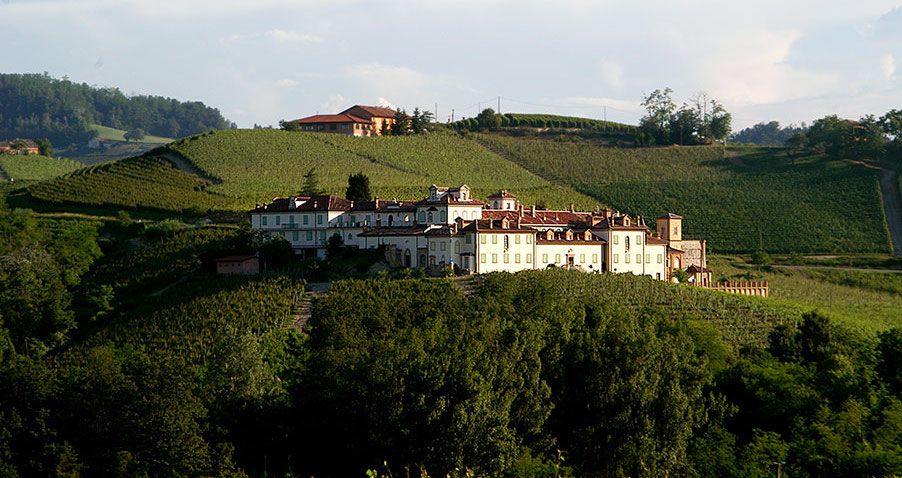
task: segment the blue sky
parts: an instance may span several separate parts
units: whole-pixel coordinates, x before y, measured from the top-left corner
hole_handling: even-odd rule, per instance
[[[835,113],[852,118],[902,107],[902,9],[899,1],[720,0],[651,1],[418,0],[329,2],[298,0],[0,0],[0,71],[8,73],[41,72],[99,86],[117,87],[127,94],[150,94],[206,102],[243,127],[339,110],[356,103],[437,109],[439,119],[476,115],[479,107],[496,106],[499,95],[503,112],[550,112],[636,123],[642,114],[641,97],[656,88],[672,87],[678,104],[701,91],[722,102],[734,116],[734,131],[768,119],[795,124]]]

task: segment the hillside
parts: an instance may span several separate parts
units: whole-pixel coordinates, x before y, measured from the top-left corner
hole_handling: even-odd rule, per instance
[[[722,252],[763,250],[787,252],[891,252],[879,189],[877,171],[815,154],[791,161],[779,148],[751,148],[730,150],[730,160],[724,159],[719,147],[611,148],[479,134],[478,141],[510,160],[537,174],[557,183],[564,184],[624,212],[641,215],[649,219],[664,212],[673,212],[685,216],[685,234],[707,238],[710,251]]]
[[[103,140],[122,141],[127,141],[125,135],[127,132],[123,130],[95,124],[91,126],[96,133],[96,137]],[[151,135],[146,135],[143,139],[134,141],[138,143],[155,144],[164,144],[173,141],[173,138],[155,136]]]
[[[315,133],[295,133],[271,130],[231,130],[213,132],[172,143],[169,148],[185,157],[201,170],[223,181],[209,190],[238,198],[245,198],[248,204],[294,193],[303,183],[303,177],[311,168],[317,172],[322,189],[343,196],[349,174],[362,172],[368,175],[374,188],[374,193],[383,198],[420,199],[430,184],[455,185],[465,183],[473,188],[475,197],[485,199],[487,195],[502,189],[514,189],[524,204],[542,202],[553,207],[566,207],[571,201],[583,208],[595,207],[597,201],[565,187],[559,187],[481,147],[478,143],[450,134],[439,133],[418,137],[357,138]]]
[[[82,163],[62,158],[52,158],[44,156],[30,155],[15,155],[11,156],[0,156],[0,169],[8,177],[15,181],[34,181],[47,179],[63,175],[84,167]]]
[[[120,130],[144,129],[147,134],[163,137],[182,137],[200,133],[212,129],[225,129],[233,126],[218,111],[199,102],[185,102],[163,97],[142,95],[128,96],[115,88],[105,88],[75,83],[66,79],[55,79],[45,74],[0,74],[0,138],[49,138],[57,149],[86,142],[94,135],[92,125],[103,125]]]

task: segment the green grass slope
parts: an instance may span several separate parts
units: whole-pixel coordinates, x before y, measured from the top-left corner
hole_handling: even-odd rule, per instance
[[[127,131],[96,124],[90,126],[97,132],[97,137],[104,140],[119,141],[126,141],[124,136]],[[146,135],[144,139],[134,142],[153,144],[166,144],[174,140],[171,138],[160,137],[151,135]]]
[[[30,185],[26,190],[30,198],[46,203],[61,205],[86,205],[124,209],[139,208],[179,212],[189,209],[204,211],[209,210],[229,210],[234,201],[230,198],[206,190],[213,183],[181,171],[165,159],[148,156],[131,158],[79,170],[68,175]]]
[[[667,211],[685,216],[684,230],[689,235],[699,235],[707,239],[710,250],[719,252],[752,251],[762,246],[767,251],[832,252],[890,252],[890,242],[885,224],[876,171],[816,155],[800,159],[794,165],[779,148],[755,148],[730,151],[732,161],[723,158],[720,149],[715,147],[621,149],[485,135],[477,138],[488,147],[527,169],[553,181],[566,184],[622,211],[651,218]]]
[[[304,182],[303,176],[311,169],[316,169],[322,189],[343,196],[349,174],[363,172],[370,178],[375,194],[383,198],[418,199],[424,196],[425,190],[430,184],[455,185],[466,183],[472,187],[476,196],[484,198],[489,194],[500,189],[514,190],[524,203],[544,202],[553,207],[563,207],[572,201],[582,207],[592,207],[598,202],[568,188],[556,186],[529,171],[486,150],[477,143],[454,135],[438,133],[417,137],[356,138],[325,134],[288,132],[271,130],[229,130],[213,132],[177,141],[169,146],[206,173],[223,181],[210,190],[238,198],[246,198],[249,204],[270,199],[274,196],[296,193]]]
[[[16,155],[12,156],[0,156],[0,166],[6,173],[9,177],[15,181],[31,181],[42,180],[60,176],[84,167],[84,164],[66,159],[60,158],[52,158],[44,156],[30,155]]]

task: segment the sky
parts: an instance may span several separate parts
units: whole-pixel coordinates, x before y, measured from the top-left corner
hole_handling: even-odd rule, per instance
[[[655,89],[672,88],[678,105],[702,91],[722,103],[733,116],[733,131],[764,121],[800,124],[831,114],[854,118],[902,108],[902,2],[877,0],[728,0],[601,1],[579,0],[345,0],[340,2],[295,0],[0,0],[0,73],[43,73],[101,87],[116,87],[125,93],[172,97],[184,101],[202,101],[242,127],[269,125],[318,113],[334,113],[357,103],[432,110],[440,121],[475,116],[482,107],[501,108],[502,112],[539,112],[589,117],[636,124],[643,114],[642,98]]]

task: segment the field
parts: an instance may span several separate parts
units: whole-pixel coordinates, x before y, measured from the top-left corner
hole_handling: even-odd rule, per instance
[[[677,213],[685,217],[684,230],[687,235],[705,237],[711,252],[733,252],[763,250],[786,252],[889,252],[891,247],[884,219],[876,171],[813,155],[791,162],[779,148],[757,148],[731,151],[733,161],[727,161],[718,147],[620,149],[484,135],[478,135],[480,142],[527,169],[554,182],[565,184],[621,211],[650,218],[666,212]]]
[[[95,124],[91,126],[97,133],[97,137],[104,140],[119,141],[126,141],[124,136],[127,131]],[[143,140],[135,141],[139,143],[160,144],[166,144],[174,140],[171,138],[167,138],[150,135],[146,135]]]
[[[894,327],[902,327],[902,294],[885,290],[899,287],[900,274],[884,273],[847,273],[840,271],[825,271],[821,269],[794,270],[790,269],[767,268],[760,270],[733,257],[721,256],[709,260],[708,266],[713,270],[715,280],[742,280],[769,281],[770,297],[766,300],[776,305],[799,308],[803,310],[818,310],[828,317],[857,329],[872,333]]]
[[[176,169],[168,160],[152,157],[136,157],[79,170],[63,177],[56,178],[31,185],[27,189],[28,195],[45,203],[64,205],[77,204],[125,209],[140,208],[180,212],[187,210],[204,211],[229,209],[233,200],[206,190],[211,183]]]
[[[15,181],[32,181],[48,179],[68,173],[84,167],[84,164],[66,159],[60,158],[51,158],[43,156],[31,155],[11,155],[7,156],[0,156],[0,166],[6,173],[11,178]]]
[[[597,201],[566,188],[553,185],[519,166],[487,151],[475,142],[451,134],[439,133],[418,137],[355,138],[329,134],[297,133],[269,130],[229,130],[213,132],[175,142],[168,146],[186,157],[200,169],[223,182],[210,189],[233,197],[247,198],[248,203],[269,200],[275,196],[296,193],[304,182],[303,176],[312,168],[317,172],[321,186],[328,192],[343,196],[349,174],[363,172],[369,176],[376,195],[383,198],[420,199],[430,184],[450,185],[469,184],[478,199],[501,189],[514,190],[525,204],[542,201],[553,207],[564,207],[572,201],[582,207],[594,207]]]

